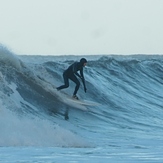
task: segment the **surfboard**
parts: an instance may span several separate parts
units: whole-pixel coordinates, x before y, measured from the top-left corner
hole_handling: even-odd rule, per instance
[[[79,98],[79,100],[71,98],[69,98],[69,101],[71,101],[75,103],[87,106],[97,106],[101,104],[94,102],[86,100],[80,100]]]
[[[57,94],[60,100],[64,103],[70,106],[83,110],[86,110],[84,111],[88,110],[87,107],[90,106],[97,106],[101,104],[92,101],[77,99],[79,100],[72,98],[73,97],[64,92],[58,91],[57,90]]]

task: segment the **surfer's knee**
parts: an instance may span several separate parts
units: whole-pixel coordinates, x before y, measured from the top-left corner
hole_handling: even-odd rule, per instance
[[[69,84],[65,84],[65,88],[68,88],[69,86]]]

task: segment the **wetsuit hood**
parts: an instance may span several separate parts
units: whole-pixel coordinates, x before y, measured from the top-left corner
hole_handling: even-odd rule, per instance
[[[87,60],[85,58],[81,58],[80,61],[81,64],[84,65],[84,63],[87,63]]]

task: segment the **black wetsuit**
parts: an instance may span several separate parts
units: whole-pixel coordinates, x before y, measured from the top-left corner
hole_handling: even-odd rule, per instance
[[[83,73],[83,64],[79,62],[76,62],[74,63],[68,67],[69,68],[65,70],[63,74],[64,82],[65,84],[57,88],[57,90],[59,90],[69,87],[69,79],[73,81],[76,85],[73,95],[77,95],[76,94],[80,86],[80,83],[76,76],[77,76],[82,79],[82,80],[84,87],[85,92],[86,92],[85,81]],[[80,75],[79,75],[77,71],[80,71]]]

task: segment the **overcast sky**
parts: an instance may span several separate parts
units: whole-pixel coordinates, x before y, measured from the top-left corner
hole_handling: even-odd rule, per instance
[[[163,54],[163,0],[0,0],[0,43],[6,46],[16,53],[19,54],[38,54],[40,55],[45,54],[49,55],[76,54]]]

